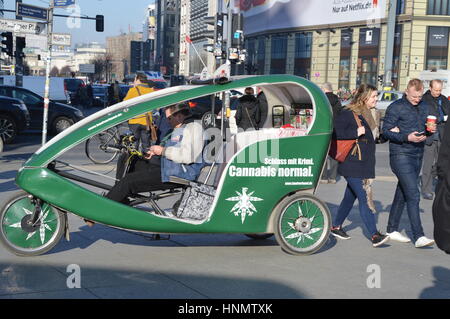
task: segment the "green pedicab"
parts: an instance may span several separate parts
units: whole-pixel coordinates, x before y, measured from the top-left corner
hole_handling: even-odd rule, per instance
[[[328,239],[330,227],[330,214],[327,205],[314,195],[327,155],[332,129],[332,112],[327,98],[316,85],[305,79],[288,75],[242,76],[220,84],[187,85],[168,88],[122,102],[94,114],[77,123],[55,137],[38,150],[19,170],[16,181],[21,190],[10,198],[0,209],[0,241],[13,253],[24,256],[39,255],[51,250],[69,230],[67,214],[72,213],[82,218],[113,227],[135,231],[166,234],[183,233],[241,233],[253,238],[266,238],[274,233],[281,248],[291,254],[302,255],[317,252]],[[258,130],[241,132],[224,116],[216,121],[216,127],[211,128],[217,135],[204,149],[214,144],[213,159],[204,167],[197,181],[188,181],[173,177],[174,188],[136,195],[129,206],[105,198],[102,193],[111,188],[111,183],[99,181],[100,177],[89,178],[84,172],[74,173],[63,160],[70,151],[82,148],[87,139],[122,123],[135,116],[181,102],[204,96],[214,96],[224,99],[226,92],[252,86],[260,88],[266,96],[268,103],[267,117]],[[162,208],[159,200],[177,195],[179,199],[172,207]],[[201,203],[193,205],[199,198]]]

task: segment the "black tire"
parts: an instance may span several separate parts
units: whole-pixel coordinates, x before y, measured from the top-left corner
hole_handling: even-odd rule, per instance
[[[269,233],[265,233],[261,234],[246,234],[244,235],[252,239],[259,240],[264,240],[269,238],[273,236],[275,234]]]
[[[52,130],[52,132],[56,135],[62,132],[74,124],[74,122],[73,120],[69,118],[64,116],[61,116],[57,118],[53,121]]]
[[[5,144],[9,144],[13,142],[18,134],[18,127],[16,121],[11,116],[4,114],[0,114],[0,138],[2,138]]]
[[[88,139],[85,144],[85,152],[88,158],[93,162],[97,164],[106,164],[112,162],[117,156],[120,152],[118,148],[119,142],[117,136],[107,131],[96,134]]]
[[[42,214],[41,220],[34,226],[29,224],[31,216],[29,213],[33,211],[34,207],[27,193],[23,191],[18,191],[8,198],[4,205],[0,209],[0,242],[11,252],[19,256],[35,256],[43,254],[49,251],[59,242],[65,231],[67,222],[67,215],[46,203],[42,203]]]
[[[327,205],[313,195],[305,193],[298,193],[284,198],[277,206],[274,211],[274,230],[276,239],[282,249],[288,253],[295,255],[307,255],[312,254],[320,249],[327,241],[330,233],[331,223],[331,216]]]
[[[210,111],[208,111],[203,114],[201,118],[202,127],[205,129],[212,127],[213,127],[214,122],[216,118],[216,116]]]

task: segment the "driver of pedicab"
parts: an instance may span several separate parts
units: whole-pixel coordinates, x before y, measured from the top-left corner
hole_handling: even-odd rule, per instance
[[[203,130],[201,124],[194,121],[191,117],[190,108],[187,103],[180,103],[169,106],[165,109],[165,114],[172,128],[162,140],[161,144],[151,146],[143,158],[139,159],[135,166],[134,171],[126,174],[108,193],[106,197],[113,200],[127,204],[129,203],[128,196],[142,192],[155,191],[173,187],[175,184],[169,182],[169,177],[173,176],[192,181],[196,179],[205,163],[202,155],[204,142],[203,137]]]

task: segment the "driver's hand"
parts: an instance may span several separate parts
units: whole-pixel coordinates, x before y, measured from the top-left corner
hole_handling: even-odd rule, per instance
[[[149,151],[153,153],[155,155],[162,155],[164,147],[163,147],[159,145],[154,145],[152,146],[151,146]]]
[[[151,159],[152,156],[155,155],[150,149],[149,151],[147,151],[145,156],[143,157],[146,159]]]

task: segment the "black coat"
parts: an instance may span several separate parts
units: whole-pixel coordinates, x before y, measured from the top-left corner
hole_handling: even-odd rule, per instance
[[[445,96],[441,95],[437,98],[432,96],[429,89],[423,96],[422,100],[428,105],[428,109],[429,115],[433,115],[437,117],[438,121],[437,122],[437,126],[441,141],[442,141],[442,137],[444,133],[444,129],[445,123],[438,120],[440,116],[438,109],[439,103],[444,114],[444,115],[448,115],[450,112],[450,103]],[[426,144],[431,145],[435,137],[431,135],[427,137]]]
[[[345,140],[358,139],[358,143],[361,151],[361,160],[359,160],[358,155],[353,155],[349,154],[343,163],[339,163],[338,172],[341,176],[367,179],[375,177],[375,150],[376,148],[373,136],[369,125],[363,117],[364,116],[359,116],[361,123],[365,128],[365,134],[358,138],[357,134],[358,125],[357,124],[352,111],[344,109],[339,113],[334,121],[334,131],[335,137],[339,140]]]
[[[340,101],[339,100],[338,96],[331,92],[326,92],[325,94],[327,97],[331,105],[333,113],[333,118],[335,119],[336,117],[342,109],[342,106]]]
[[[259,104],[260,114],[261,118],[260,119],[259,126],[260,128],[264,126],[266,120],[268,115],[268,103],[265,95],[262,91],[257,95],[257,99]]]
[[[257,129],[261,119],[261,112],[258,101],[253,95],[243,95],[239,100],[235,117],[237,126],[245,130],[252,128]]]
[[[436,189],[436,194],[432,209],[434,225],[434,238],[437,245],[440,249],[450,253],[450,120],[445,125],[444,132],[437,162],[437,167],[438,183]]]

